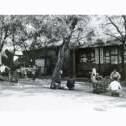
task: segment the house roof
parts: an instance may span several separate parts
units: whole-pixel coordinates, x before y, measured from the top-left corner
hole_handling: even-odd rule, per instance
[[[119,46],[123,44],[119,41],[115,39],[113,40],[109,40],[105,42],[103,42],[103,41],[99,39],[100,40],[95,41],[97,42],[91,43],[87,43],[83,46],[79,47],[80,48],[86,48],[90,47],[88,48],[93,47],[91,48],[100,47],[113,46]]]

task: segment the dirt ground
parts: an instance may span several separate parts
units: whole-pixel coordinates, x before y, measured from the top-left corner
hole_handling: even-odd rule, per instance
[[[107,126],[112,125],[117,126],[121,125],[121,126],[125,125],[126,104],[125,93],[126,91],[123,87],[124,93],[121,97],[111,97],[108,93],[106,94],[93,94],[92,91],[91,83],[87,82],[76,82],[75,90],[68,90],[65,86],[66,82],[64,81],[63,80],[62,85],[66,88],[63,90],[59,90],[49,89],[50,84],[50,80],[45,79],[41,80],[38,79],[34,81],[28,79],[26,80],[21,80],[17,83],[13,84],[8,82],[0,82],[0,125],[3,126],[60,126],[95,126],[93,125],[102,126]]]
[[[50,80],[45,79],[41,80],[37,79],[36,81],[28,80],[21,80],[17,83],[13,84],[8,82],[1,82],[0,85],[0,111],[7,110],[7,111],[24,110],[69,110],[81,108],[82,110],[86,110],[87,109],[93,111],[105,111],[122,110],[126,110],[126,98],[125,100],[126,94],[126,88],[123,88],[123,92],[121,97],[111,97],[109,93],[103,94],[96,94],[92,93],[92,88],[90,83],[88,82],[76,82],[75,90],[71,90],[71,91],[67,89],[65,86],[66,82],[64,81],[63,80],[62,85],[66,88],[64,90],[57,90],[49,89],[50,81]]]

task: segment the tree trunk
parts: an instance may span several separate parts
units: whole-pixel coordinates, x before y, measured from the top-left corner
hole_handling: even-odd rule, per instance
[[[44,52],[44,73],[46,76],[47,72],[47,47],[45,45]]]
[[[61,79],[61,75],[60,70],[62,70],[64,61],[65,53],[65,52],[68,48],[68,45],[70,41],[70,36],[69,39],[65,39],[63,43],[64,43],[60,48],[59,50],[57,62],[55,68],[53,72],[51,85],[50,86],[51,89],[61,88],[61,84],[60,83]],[[57,83],[58,80],[59,83]]]
[[[0,48],[0,65],[2,65],[2,50],[4,45],[4,41],[1,41]]]
[[[14,69],[13,71],[14,63],[14,56],[16,49],[15,51],[15,47],[14,42],[15,42],[14,31],[12,31],[12,39],[14,50],[14,52],[10,55],[12,55],[11,58],[12,58],[10,62],[10,68],[9,77],[9,81],[12,82],[13,81],[13,77]]]
[[[12,82],[13,80],[13,72],[14,74],[13,66],[14,68],[13,60],[14,56],[13,54],[10,67],[9,76],[9,81]]]
[[[65,50],[69,49],[69,45],[72,34],[74,32],[75,26],[76,26],[78,22],[78,18],[74,17],[72,17],[68,20],[70,21],[70,26],[69,27],[71,31],[69,35],[68,33],[68,36],[63,39],[63,43],[60,49],[58,54],[58,58],[54,71],[53,70],[52,81],[50,87],[50,88],[54,89],[58,88],[62,88],[59,86],[61,86],[61,82],[60,84],[61,80],[61,76],[60,69],[61,71],[63,66],[65,54]],[[58,86],[56,83],[58,79]]]

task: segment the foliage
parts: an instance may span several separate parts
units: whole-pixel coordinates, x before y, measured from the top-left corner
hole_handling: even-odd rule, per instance
[[[126,41],[126,16],[124,15],[120,15],[122,16],[114,16],[108,17],[107,15],[106,19],[107,17],[107,26],[109,26],[109,29],[108,27],[106,35],[108,35],[114,38],[122,43],[121,45],[121,49],[120,53],[121,55],[121,59],[122,71],[121,69],[122,75],[122,79],[125,79],[125,67],[124,63],[125,65],[124,60],[125,60],[124,56]]]

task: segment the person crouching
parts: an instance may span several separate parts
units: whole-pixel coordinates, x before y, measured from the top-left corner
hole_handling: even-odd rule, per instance
[[[111,96],[119,97],[120,95],[121,90],[122,88],[120,82],[119,83],[118,78],[113,78],[113,80],[110,84],[109,87],[110,93],[111,91]]]

